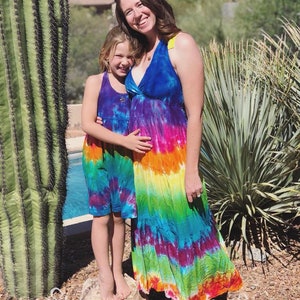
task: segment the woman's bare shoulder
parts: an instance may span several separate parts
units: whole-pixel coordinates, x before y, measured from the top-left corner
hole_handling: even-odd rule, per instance
[[[192,36],[190,34],[183,32],[179,32],[175,39],[175,41],[174,48],[169,53],[172,64],[175,69],[177,73],[181,72],[182,66],[192,66],[195,62],[195,66],[198,65],[197,62],[201,63],[201,56],[199,47]]]
[[[175,39],[175,50],[176,48],[179,50],[186,51],[184,50],[191,48],[189,47],[194,47],[198,48],[198,46],[195,41],[193,37],[189,33],[183,32],[179,32]]]

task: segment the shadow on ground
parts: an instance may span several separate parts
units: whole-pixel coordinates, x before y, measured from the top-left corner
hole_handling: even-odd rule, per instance
[[[63,276],[62,280],[66,281],[83,268],[84,268],[94,260],[94,256],[91,244],[90,233],[91,232],[87,232],[76,235],[66,236],[64,241],[63,256],[63,267],[62,265]],[[128,259],[123,262],[123,271],[131,277],[133,277],[132,261],[130,256]],[[149,300],[162,300],[167,299],[163,293],[158,293],[151,291]]]
[[[91,244],[90,232],[87,232],[76,235],[66,236],[64,239],[63,255],[63,259],[62,272],[63,276],[62,280],[65,281],[81,269],[87,266],[90,262],[94,260],[94,256]]]
[[[63,257],[63,267],[62,265],[63,273],[63,281],[65,281],[80,270],[85,267],[94,260],[94,256],[92,248],[90,236],[90,232],[87,232],[76,235],[67,236],[64,238]],[[123,267],[124,273],[126,273],[133,278],[132,262],[130,257],[123,262]]]

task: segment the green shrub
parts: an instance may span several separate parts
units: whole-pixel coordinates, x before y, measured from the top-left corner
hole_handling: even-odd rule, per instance
[[[242,241],[244,250],[254,245],[262,250],[270,252],[273,241],[279,245],[285,242],[283,233],[289,228],[299,213],[300,195],[299,183],[295,178],[295,173],[299,167],[300,139],[300,128],[297,122],[300,114],[295,112],[299,98],[299,77],[295,80],[296,72],[299,76],[299,61],[292,55],[287,59],[287,48],[284,55],[275,55],[278,61],[273,58],[266,40],[258,44],[254,42],[236,44],[229,42],[223,46],[211,43],[210,48],[203,51],[206,73],[204,124],[200,169],[207,183],[212,208],[215,213],[216,219],[228,243],[237,243]],[[290,29],[296,31],[299,39],[299,28],[294,28],[289,25]],[[284,77],[284,84],[279,84]],[[276,70],[280,73],[275,77]],[[281,73],[284,66],[284,76]],[[270,69],[274,73],[267,73]]]

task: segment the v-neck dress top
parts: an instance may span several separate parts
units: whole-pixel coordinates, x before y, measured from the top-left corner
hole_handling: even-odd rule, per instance
[[[91,136],[86,135],[83,146],[82,163],[88,191],[89,199],[89,212],[94,216],[102,216],[110,214],[112,212],[120,212],[123,218],[132,218],[136,217],[136,207],[133,172],[132,152],[125,148],[107,143],[97,140]],[[97,115],[102,118],[103,126],[114,132],[124,135],[128,135],[128,131],[130,108],[130,100],[127,93],[118,93],[111,86],[107,72],[104,72],[101,88],[98,96]]]
[[[127,76],[125,84],[132,101],[129,125],[130,131],[139,128],[142,135],[151,136],[152,150],[143,155],[134,153],[134,173],[138,216],[135,223],[132,259],[135,279],[137,280],[140,289],[147,293],[153,288],[157,291],[165,291],[165,295],[172,299],[184,300],[189,299],[210,299],[228,291],[238,290],[242,283],[241,278],[227,254],[222,237],[216,227],[213,216],[208,205],[205,185],[201,199],[195,200],[192,204],[188,203],[185,192],[184,180],[186,157],[186,143],[187,117],[184,107],[182,87],[179,78],[174,69],[169,58],[168,47],[164,42],[160,41],[155,51],[153,58],[140,83],[136,84],[131,72]]]

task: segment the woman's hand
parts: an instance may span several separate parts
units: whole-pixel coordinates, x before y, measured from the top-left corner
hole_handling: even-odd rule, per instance
[[[198,172],[193,174],[186,173],[185,178],[185,186],[186,194],[188,202],[192,203],[194,199],[199,198],[201,197],[202,189],[202,183],[199,175]]]
[[[124,148],[125,147],[138,153],[145,153],[152,149],[152,145],[148,142],[151,141],[151,137],[145,136],[139,136],[138,134],[140,133],[140,129],[138,129],[125,136]]]

